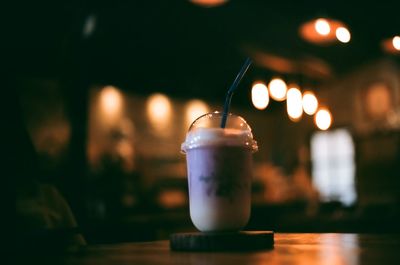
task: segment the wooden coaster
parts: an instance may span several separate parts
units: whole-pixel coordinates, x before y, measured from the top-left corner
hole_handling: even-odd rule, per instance
[[[273,248],[274,242],[274,231],[241,231],[239,232],[213,233],[204,233],[200,232],[190,233],[178,233],[170,235],[170,248],[175,251],[247,251]]]

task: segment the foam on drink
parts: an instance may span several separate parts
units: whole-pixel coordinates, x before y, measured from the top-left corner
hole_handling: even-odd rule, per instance
[[[254,151],[257,147],[250,130],[244,130],[225,128],[197,128],[197,129],[188,133],[186,137],[186,141],[182,144],[181,149],[185,152],[190,149],[202,146],[218,145],[235,146],[245,146]]]

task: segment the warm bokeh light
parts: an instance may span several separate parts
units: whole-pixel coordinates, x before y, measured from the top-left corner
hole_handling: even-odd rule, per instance
[[[376,82],[369,86],[365,96],[365,106],[367,111],[371,118],[375,118],[382,119],[386,117],[392,108],[392,96],[389,88],[386,83],[382,82]]]
[[[331,28],[328,21],[326,19],[320,18],[316,20],[315,25],[315,30],[321,35],[325,36],[329,34],[331,30]]]
[[[267,86],[263,83],[259,82],[260,83],[255,83],[252,87],[251,93],[252,101],[254,107],[260,110],[262,110],[266,108],[268,106],[269,102],[269,97],[268,90]]]
[[[317,112],[315,116],[315,123],[317,127],[321,130],[326,130],[330,128],[332,122],[332,118],[331,114],[329,110],[325,108],[320,108]]]
[[[392,37],[382,40],[381,45],[384,51],[391,54],[400,55],[400,36],[397,35],[397,36]]]
[[[204,7],[214,7],[219,6],[229,1],[227,0],[188,0],[191,2],[197,5]]]
[[[112,86],[106,86],[101,90],[100,95],[100,104],[102,112],[108,117],[106,118],[112,118],[116,116],[121,113],[122,109],[123,98],[122,95],[118,89]]]
[[[96,16],[92,14],[87,17],[83,25],[83,28],[82,33],[84,37],[90,37],[93,33],[96,27]]]
[[[396,50],[400,51],[400,36],[395,36],[394,38],[393,36],[392,42],[393,46]]]
[[[268,85],[271,98],[277,101],[282,101],[286,99],[287,87],[286,83],[281,79],[279,78],[275,78],[270,81],[269,85]]]
[[[339,41],[343,43],[348,43],[350,41],[351,37],[351,35],[348,29],[344,27],[340,27],[336,29],[336,36]]]
[[[195,99],[188,102],[186,108],[186,121],[187,127],[197,118],[200,116],[209,112],[209,108],[207,105],[207,104],[200,100]]]
[[[300,25],[299,30],[300,36],[305,40],[311,43],[319,45],[323,45],[330,44],[334,43],[338,41],[345,43],[349,42],[351,38],[350,29],[341,21],[329,18],[319,18],[305,22]]]
[[[156,129],[159,130],[163,130],[167,128],[170,123],[172,109],[170,101],[168,97],[162,94],[158,93],[152,95],[148,98],[147,105],[147,111],[148,117],[152,126]]]
[[[158,194],[158,196],[157,200],[160,205],[165,208],[172,208],[183,207],[187,201],[187,197],[185,193],[181,190],[175,189],[177,190],[169,190],[163,191]]]
[[[302,100],[302,96],[301,92],[298,88],[294,86],[290,86],[290,88],[287,93],[287,111],[289,118],[293,121],[297,121],[301,118],[303,111]]]
[[[304,112],[309,115],[313,115],[317,111],[318,105],[318,101],[316,97],[313,92],[309,91],[305,91],[303,94],[303,96],[302,103]]]

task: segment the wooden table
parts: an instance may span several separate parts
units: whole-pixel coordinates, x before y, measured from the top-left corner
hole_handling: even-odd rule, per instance
[[[53,257],[47,256],[49,264],[56,264],[111,265],[136,264],[140,265],[153,264],[187,264],[204,265],[225,264],[229,265],[240,264],[254,264],[258,265],[277,264],[305,264],[309,265],[316,264],[333,264],[337,265],[346,264],[400,264],[400,236],[395,234],[381,234],[377,235],[359,234],[287,234],[276,233],[274,249],[250,252],[175,252],[170,250],[168,241],[160,241],[140,243],[125,243],[121,244],[92,246],[79,253]],[[38,265],[37,261],[30,260]]]

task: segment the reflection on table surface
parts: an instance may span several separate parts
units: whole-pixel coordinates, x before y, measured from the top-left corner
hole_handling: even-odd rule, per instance
[[[109,245],[99,245],[91,246],[77,253],[56,256],[49,253],[44,256],[35,258],[58,263],[54,264],[127,264],[227,264],[308,264],[396,264],[400,247],[400,234],[394,234],[286,234],[276,233],[274,249],[270,250],[250,252],[175,252],[170,250],[168,241],[161,241],[137,243],[128,243]]]

